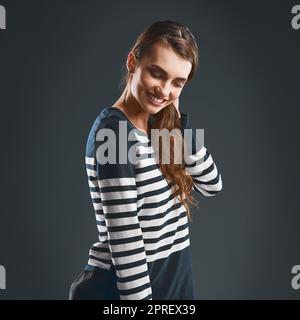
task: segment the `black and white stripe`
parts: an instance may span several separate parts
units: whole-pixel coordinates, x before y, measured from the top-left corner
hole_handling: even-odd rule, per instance
[[[172,195],[171,186],[162,175],[160,169],[151,155],[153,151],[146,134],[136,130],[136,139],[143,143],[136,148],[139,154],[146,153],[150,156],[139,160],[136,164],[126,163],[128,164],[98,164],[96,156],[96,150],[103,142],[96,141],[96,135],[98,130],[105,127],[114,130],[117,138],[119,129],[118,122],[125,119],[121,113],[113,112],[111,116],[96,119],[96,120],[89,136],[85,161],[91,197],[95,212],[99,241],[90,247],[88,265],[110,270],[112,263],[116,269],[117,285],[121,300],[136,300],[145,299],[152,300],[152,292],[148,264],[161,259],[166,259],[173,253],[178,252],[190,246],[188,220],[185,207]],[[212,196],[222,189],[222,179],[206,147],[202,148],[188,159],[194,162],[186,166],[187,173],[192,176],[194,183],[194,190],[206,196]],[[182,128],[189,128],[187,116],[182,113]],[[137,142],[128,141],[128,148]],[[128,122],[128,132],[132,129],[132,125]],[[198,165],[197,162],[200,158],[205,158]],[[119,146],[117,141],[117,151]]]

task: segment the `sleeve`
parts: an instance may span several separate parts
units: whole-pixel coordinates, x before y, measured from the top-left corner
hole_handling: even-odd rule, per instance
[[[97,176],[101,199],[103,213],[108,235],[108,243],[116,273],[117,286],[121,300],[152,300],[152,292],[142,232],[138,217],[137,198],[137,189],[135,175],[135,165],[130,162],[127,151],[137,142],[128,141],[126,133],[130,130],[127,122],[127,131],[119,136],[119,121],[115,120],[111,120],[106,123],[102,129],[109,129],[110,133],[104,136],[108,137],[107,141],[103,141],[103,131],[99,128],[96,133],[96,154]],[[127,146],[126,155],[126,163],[119,162],[120,148]],[[104,150],[115,154],[115,164],[112,160]],[[105,158],[110,160],[103,163]]]
[[[193,190],[205,196],[212,196],[216,194],[222,190],[222,180],[221,175],[218,170],[216,165],[210,153],[206,147],[202,143],[202,146],[200,142],[196,135],[195,129],[191,128],[189,122],[189,118],[187,114],[180,112],[181,117],[180,118],[181,130],[183,135],[191,135],[190,139],[191,143],[191,149],[188,148],[188,153],[185,159],[185,168],[186,174],[188,174],[192,177],[193,181]],[[190,130],[183,130],[185,129],[192,129]]]

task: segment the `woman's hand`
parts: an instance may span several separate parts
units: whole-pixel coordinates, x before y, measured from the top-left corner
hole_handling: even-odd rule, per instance
[[[179,119],[181,117],[179,109],[179,98],[180,97],[176,98],[174,102],[173,103],[173,104],[175,107],[178,113]]]

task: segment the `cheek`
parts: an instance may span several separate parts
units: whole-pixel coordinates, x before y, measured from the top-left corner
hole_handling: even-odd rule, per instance
[[[131,85],[131,89],[134,95],[140,95],[143,89],[144,83],[144,82],[141,76],[135,75],[132,79]]]
[[[143,73],[145,74],[141,74],[140,80],[140,84],[141,88],[144,88],[146,90],[150,89],[156,85],[156,80],[151,77],[152,76],[147,75],[147,73]]]
[[[159,81],[158,81],[149,75],[145,72],[146,73],[141,73],[139,77],[135,79],[135,85],[136,91],[138,95],[141,95],[145,93],[145,91],[151,91],[155,86],[159,85]],[[170,93],[170,100],[174,100],[180,96],[182,89],[178,88],[180,89],[173,88]]]
[[[132,85],[132,91],[134,95],[138,101],[143,101],[145,97],[145,92],[147,91],[151,91],[151,88],[154,86],[150,78],[145,75],[142,75],[142,73],[139,77],[135,77],[133,80]]]

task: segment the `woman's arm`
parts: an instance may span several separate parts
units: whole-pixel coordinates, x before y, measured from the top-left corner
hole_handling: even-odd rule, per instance
[[[222,189],[222,181],[221,174],[219,173],[211,155],[207,149],[204,145],[200,146],[200,140],[198,144],[196,142],[197,140],[195,132],[195,129],[191,128],[189,122],[189,118],[187,114],[180,112],[181,115],[180,120],[182,133],[184,134],[184,129],[191,129],[192,135],[192,145],[191,154],[187,156],[187,162],[185,165],[186,173],[191,175],[194,183],[193,190],[194,190],[206,196],[212,196],[221,191]]]
[[[152,291],[146,258],[142,232],[138,218],[137,201],[137,190],[135,176],[135,166],[129,162],[127,157],[127,163],[123,164],[118,163],[119,155],[119,124],[117,119],[110,119],[103,128],[110,129],[115,133],[116,141],[116,145],[110,143],[110,147],[116,148],[116,164],[110,163],[100,164],[98,160],[101,155],[99,147],[107,142],[96,141],[97,161],[97,175],[101,198],[102,208],[108,235],[108,242],[112,257],[112,262],[116,270],[117,286],[121,300],[152,300]],[[128,141],[128,149],[136,142]],[[129,126],[126,131],[130,131]]]

